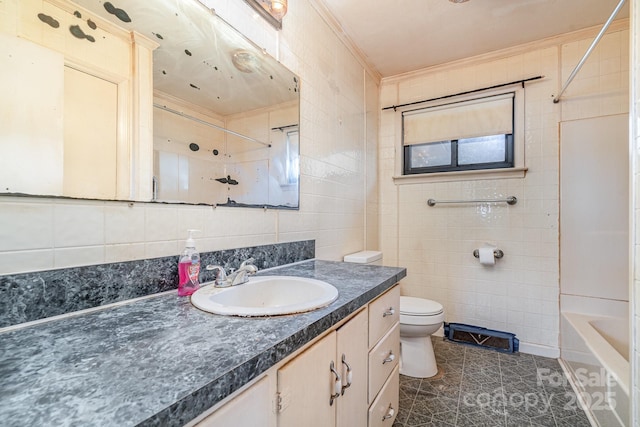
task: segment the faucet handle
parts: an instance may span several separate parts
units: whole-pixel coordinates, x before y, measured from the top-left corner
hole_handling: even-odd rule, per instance
[[[246,260],[241,263],[240,268],[247,266],[247,264],[253,264],[255,261],[256,260],[252,257]]]
[[[246,274],[252,275],[258,272],[258,268],[253,264],[256,260],[252,257],[242,262],[240,267],[239,270],[242,270],[246,272]]]
[[[218,270],[224,271],[224,268],[222,266],[216,265],[206,265],[205,269],[209,271],[215,270],[216,269],[220,269]]]
[[[217,281],[226,279],[227,276],[224,267],[217,265],[208,265],[204,268],[208,271],[218,270],[215,274],[216,283]]]

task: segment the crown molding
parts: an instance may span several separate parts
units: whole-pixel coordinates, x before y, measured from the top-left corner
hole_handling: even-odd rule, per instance
[[[471,57],[461,59],[416,70],[387,77],[381,78],[381,84],[391,84],[408,79],[418,77],[435,72],[459,68],[462,66],[471,66],[489,61],[502,59],[508,57],[550,47],[559,46],[568,43],[595,37],[602,28],[602,25],[598,25],[530,42],[507,48]],[[607,34],[630,29],[630,20],[627,18],[614,21],[609,27],[606,33]]]

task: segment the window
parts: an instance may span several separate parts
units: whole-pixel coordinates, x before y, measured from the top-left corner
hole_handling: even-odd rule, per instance
[[[451,171],[504,168],[513,167],[513,134],[502,134],[480,137],[436,142],[432,143],[408,145],[404,147],[405,165],[404,174],[410,174]]]
[[[507,168],[514,168],[514,93],[504,94],[404,112],[402,116],[404,155],[404,166],[403,170],[405,175],[438,172]]]

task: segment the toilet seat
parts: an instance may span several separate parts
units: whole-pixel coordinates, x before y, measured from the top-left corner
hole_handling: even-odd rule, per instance
[[[426,299],[406,296],[400,296],[400,314],[415,316],[434,316],[443,313],[443,306],[438,302]]]

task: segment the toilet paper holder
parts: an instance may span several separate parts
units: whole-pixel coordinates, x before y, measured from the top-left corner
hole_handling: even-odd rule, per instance
[[[503,258],[504,254],[504,252],[503,251],[499,249],[495,249],[493,252],[495,258],[498,259]],[[479,250],[477,249],[476,248],[473,252],[473,255],[475,258],[479,258]]]

